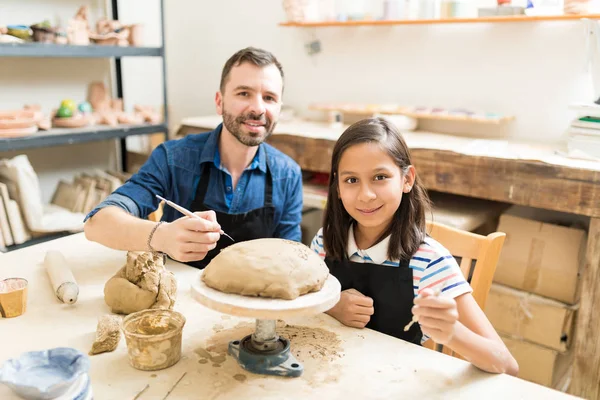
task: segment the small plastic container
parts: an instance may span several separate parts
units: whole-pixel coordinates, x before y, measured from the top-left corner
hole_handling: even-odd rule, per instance
[[[154,309],[149,309],[130,314],[123,319],[122,328],[127,344],[130,365],[138,370],[153,371],[167,368],[177,363],[181,359],[182,337],[182,331],[186,321],[185,317],[180,313],[172,310]]]
[[[28,280],[21,278],[8,278],[0,282],[0,318],[10,318],[19,316],[25,313],[27,307],[28,291]]]

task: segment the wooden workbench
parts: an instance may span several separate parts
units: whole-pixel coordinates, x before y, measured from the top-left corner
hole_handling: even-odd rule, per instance
[[[565,212],[590,217],[589,236],[582,278],[581,298],[574,347],[575,354],[573,376],[569,391],[574,394],[588,399],[600,399],[600,313],[593,311],[600,309],[600,162],[574,161],[555,155],[551,146],[535,146],[517,143],[489,142],[488,146],[502,146],[507,151],[490,151],[494,156],[448,150],[471,145],[473,141],[465,138],[454,138],[454,144],[442,143],[445,135],[428,135],[432,142],[422,147],[423,139],[419,140],[421,148],[414,148],[407,139],[416,168],[427,189],[431,190],[537,208]],[[301,121],[293,121],[285,123],[279,123],[274,134],[268,139],[269,143],[296,160],[302,169],[311,171],[329,173],[333,146],[344,128],[329,128],[324,124]],[[214,129],[220,121],[219,117],[209,116],[184,120],[178,135]],[[411,133],[412,140],[419,137],[419,133]],[[438,138],[441,150],[436,148]],[[502,154],[512,154],[504,159]]]
[[[187,319],[183,332],[182,358],[176,365],[164,370],[152,372],[139,371],[129,366],[124,337],[114,352],[91,356],[91,381],[95,399],[131,399],[149,383],[149,387],[138,399],[162,399],[177,380],[186,374],[167,399],[301,399],[314,398],[345,399],[365,398],[374,399],[403,398],[409,395],[421,398],[475,399],[490,398],[567,399],[571,396],[514,377],[484,373],[464,361],[386,336],[377,332],[346,327],[325,314],[285,321],[299,335],[292,339],[292,348],[304,366],[304,374],[298,378],[283,378],[254,375],[245,371],[229,356],[223,356],[226,343],[250,332],[254,321],[227,316],[204,307],[191,298],[190,283],[197,275],[199,270],[170,261],[167,266],[176,275],[179,291],[175,309],[184,314]],[[18,276],[29,280],[28,309],[24,315],[10,319],[0,319],[0,363],[23,352],[63,346],[71,346],[87,354],[93,342],[98,317],[110,312],[103,300],[103,285],[125,262],[125,252],[111,250],[86,240],[82,233],[5,254],[0,256],[0,279]],[[50,249],[61,251],[69,263],[80,288],[79,300],[73,305],[62,304],[55,297],[42,264],[45,252]],[[0,385],[0,399],[16,399],[7,387]],[[213,358],[209,363],[206,349]]]

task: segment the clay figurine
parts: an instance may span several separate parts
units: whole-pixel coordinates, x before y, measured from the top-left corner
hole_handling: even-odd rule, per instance
[[[78,11],[75,17],[69,21],[67,32],[67,36],[69,44],[78,45],[89,45],[90,41],[89,40],[90,31],[89,24],[87,16],[87,6],[82,6]]]
[[[106,18],[102,18],[96,22],[96,32],[91,34],[90,37],[94,42],[100,45],[106,45],[129,46],[129,36],[130,32],[129,28],[124,26],[118,20],[110,20]]]

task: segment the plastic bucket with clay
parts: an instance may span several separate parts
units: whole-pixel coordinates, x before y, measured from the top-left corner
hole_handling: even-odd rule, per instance
[[[181,359],[182,337],[182,331],[186,321],[185,317],[180,313],[172,310],[150,309],[130,314],[123,319],[121,328],[125,336],[130,364],[136,369],[148,371],[164,369],[176,364]]]

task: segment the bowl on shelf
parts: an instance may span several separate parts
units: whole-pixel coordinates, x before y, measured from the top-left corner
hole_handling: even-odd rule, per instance
[[[31,35],[31,31],[29,27],[25,25],[7,25],[7,34],[16,37],[20,39],[26,40],[30,39]]]
[[[30,27],[33,33],[32,36],[34,42],[47,43],[55,43],[55,29],[46,26],[38,25],[31,25]]]
[[[58,128],[79,128],[87,126],[92,124],[93,118],[89,115],[84,115],[78,113],[71,117],[53,117],[52,122],[52,126]]]

